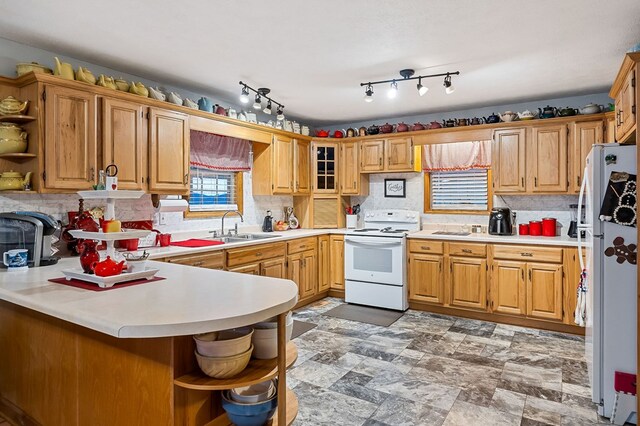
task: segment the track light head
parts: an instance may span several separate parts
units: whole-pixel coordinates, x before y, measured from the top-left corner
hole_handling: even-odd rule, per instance
[[[397,96],[398,88],[397,84],[395,80],[394,79],[391,83],[389,90],[387,93],[388,98],[393,99]]]
[[[276,113],[276,119],[280,121],[283,120],[284,120],[284,111],[283,113],[284,107],[282,106],[278,106]]]
[[[369,103],[373,101],[373,87],[369,84],[366,88],[365,92],[364,101]]]
[[[419,81],[417,85],[417,89],[419,94],[419,96],[424,96],[428,91],[429,90],[428,87],[422,85],[421,80],[421,78],[419,78]]]
[[[261,102],[261,97],[258,93],[255,97],[255,100],[253,106],[254,109],[258,110],[262,109]]]
[[[271,115],[272,111],[272,104],[271,100],[269,100],[266,107],[264,108],[263,112],[266,114]]]
[[[241,96],[240,94],[240,99],[241,103],[245,104],[249,102],[249,91],[246,85],[242,88]]]
[[[445,75],[444,84],[446,94],[450,94],[454,92],[456,90],[455,89],[452,84],[451,79],[451,77],[448,73],[446,77]]]

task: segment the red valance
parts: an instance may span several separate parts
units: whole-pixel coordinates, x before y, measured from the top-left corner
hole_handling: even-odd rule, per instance
[[[478,169],[487,169],[491,167],[491,141],[487,140],[485,141],[478,141],[425,145],[423,149],[422,164],[423,170],[427,172]]]
[[[250,157],[251,142],[247,140],[198,131],[190,130],[190,166],[211,170],[228,171],[247,171],[251,170]]]

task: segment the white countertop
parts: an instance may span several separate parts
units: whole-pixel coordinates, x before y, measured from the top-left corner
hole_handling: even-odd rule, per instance
[[[29,269],[24,272],[14,272],[0,271],[0,299],[91,329],[110,335],[123,338],[143,338],[188,335],[231,328],[253,324],[289,310],[298,302],[298,288],[293,281],[266,277],[212,270],[158,262],[149,262],[150,266],[160,269],[157,275],[165,280],[105,291],[97,292],[49,282],[48,279],[62,277],[62,269],[79,268],[79,261],[76,257],[63,259],[56,265]]]
[[[485,233],[472,233],[466,236],[434,234],[438,230],[423,230],[408,234],[408,238],[427,239],[433,240],[454,241],[477,242],[517,244],[553,246],[577,247],[577,239],[570,238],[566,235],[554,237],[532,236],[523,236],[519,235],[507,236],[492,235]]]

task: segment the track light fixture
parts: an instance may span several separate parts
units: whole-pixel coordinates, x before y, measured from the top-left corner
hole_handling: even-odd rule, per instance
[[[267,104],[263,111],[266,115],[272,113],[273,104],[277,105],[277,120],[284,120],[284,105],[276,101],[268,96],[270,92],[270,88],[261,88],[255,89],[240,81],[239,83],[242,87],[240,99],[242,103],[248,103],[250,99],[249,97],[250,91],[256,94],[254,99],[253,108],[257,110],[262,109],[262,100],[267,99]]]
[[[404,69],[399,72],[403,79],[393,79],[360,83],[360,86],[366,86],[364,98],[365,102],[373,102],[373,85],[380,84],[391,84],[390,88],[388,92],[388,97],[392,99],[397,96],[398,88],[398,81],[418,80],[417,88],[419,96],[423,96],[430,90],[422,84],[422,78],[445,77],[444,81],[445,91],[448,94],[453,93],[454,89],[451,79],[451,75],[460,75],[460,71],[427,75],[415,76],[414,78],[415,71],[412,69]]]

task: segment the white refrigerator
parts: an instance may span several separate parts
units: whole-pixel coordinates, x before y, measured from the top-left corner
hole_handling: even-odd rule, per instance
[[[636,146],[623,146],[616,144],[594,145],[587,159],[580,193],[578,219],[578,242],[581,254],[584,249],[584,257],[580,256],[581,265],[586,274],[585,349],[593,400],[598,406],[599,414],[607,417],[611,416],[615,394],[614,389],[614,371],[636,374],[636,348],[637,266],[625,261],[618,264],[616,255],[606,256],[603,251],[612,246],[614,238],[623,237],[625,245],[637,243],[637,229],[633,227],[600,220],[600,210],[612,171],[636,174]],[[581,208],[584,204],[586,210],[583,223]]]

